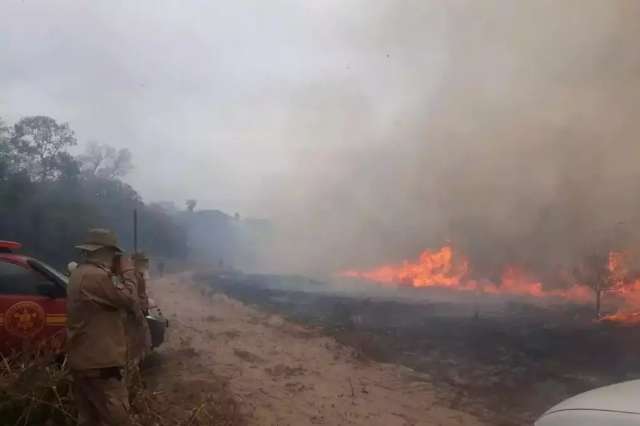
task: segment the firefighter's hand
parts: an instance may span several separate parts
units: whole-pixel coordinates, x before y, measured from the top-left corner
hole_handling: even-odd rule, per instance
[[[120,258],[120,271],[124,273],[125,272],[134,270],[134,264],[130,256],[126,255],[122,255]]]

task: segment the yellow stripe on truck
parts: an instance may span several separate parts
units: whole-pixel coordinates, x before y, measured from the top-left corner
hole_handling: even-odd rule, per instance
[[[66,325],[67,320],[67,316],[65,315],[58,314],[54,314],[52,315],[47,315],[46,318],[46,325],[51,326],[62,326]]]
[[[63,314],[52,314],[46,316],[46,325],[51,326],[65,326],[67,321],[67,315]],[[0,314],[0,326],[4,326],[4,316]]]

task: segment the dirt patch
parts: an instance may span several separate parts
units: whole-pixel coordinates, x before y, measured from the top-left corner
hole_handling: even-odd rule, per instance
[[[240,349],[235,349],[234,347],[233,351],[234,355],[235,355],[239,358],[250,363],[256,364],[257,363],[264,363],[265,361],[264,359],[248,351]]]
[[[168,347],[185,356],[179,368],[189,368],[183,379],[187,383],[209,376],[217,377],[228,383],[227,390],[238,403],[240,412],[249,425],[300,426],[317,424],[332,425],[395,426],[482,425],[475,417],[446,407],[440,403],[442,390],[434,387],[426,378],[416,380],[416,372],[405,367],[362,360],[354,349],[320,333],[317,328],[298,325],[280,316],[254,309],[209,288],[197,288],[188,276],[184,275],[173,279],[154,282],[151,291],[173,324],[170,334]],[[222,321],[206,321],[211,314]],[[209,386],[206,380],[193,386]]]
[[[190,347],[185,347],[183,342],[179,348],[169,346],[153,354],[144,362],[142,373],[146,388],[135,398],[134,403],[140,423],[147,425],[174,425],[178,424],[201,425],[244,426],[246,423],[241,414],[238,403],[230,391],[227,381],[203,368],[202,354]]]
[[[306,370],[301,367],[292,367],[281,364],[278,364],[273,367],[265,368],[265,372],[272,377],[277,378],[288,378],[288,377],[304,375]]]

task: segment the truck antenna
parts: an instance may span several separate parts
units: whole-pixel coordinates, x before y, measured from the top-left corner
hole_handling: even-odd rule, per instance
[[[134,253],[138,253],[138,218],[137,209],[134,209],[133,214],[133,239]]]

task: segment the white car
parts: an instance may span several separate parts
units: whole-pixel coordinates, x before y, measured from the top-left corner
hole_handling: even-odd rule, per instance
[[[568,399],[553,407],[544,414],[536,421],[535,426],[640,426],[640,380],[633,380],[596,389],[583,393]]]

